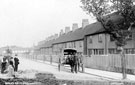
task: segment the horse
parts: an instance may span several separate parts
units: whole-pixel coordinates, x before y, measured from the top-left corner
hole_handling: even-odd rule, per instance
[[[72,56],[68,56],[64,61],[65,62],[60,63],[64,66],[65,65],[70,65],[71,71],[72,73],[76,72],[77,73],[78,72],[78,68],[77,68],[79,61],[78,63],[78,58],[74,55],[70,55]]]

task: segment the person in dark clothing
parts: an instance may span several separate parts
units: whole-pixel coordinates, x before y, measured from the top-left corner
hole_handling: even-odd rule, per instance
[[[7,58],[3,58],[3,62],[1,64],[1,73],[5,73],[4,72],[6,69],[7,64],[6,59]]]
[[[72,54],[70,58],[69,58],[71,70],[72,73],[74,73],[74,63],[73,56]]]
[[[75,53],[74,55],[74,70],[77,74],[78,70],[78,64],[79,62],[78,57]]]
[[[19,59],[16,57],[14,59],[14,71],[17,72],[18,70]]]

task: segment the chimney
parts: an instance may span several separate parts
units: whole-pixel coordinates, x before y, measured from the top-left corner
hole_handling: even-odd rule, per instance
[[[82,19],[82,28],[86,28],[84,27],[90,24],[89,23],[88,19]]]
[[[51,35],[50,38],[50,40],[53,40],[53,35]]]
[[[48,41],[50,41],[50,35],[48,38]]]
[[[54,36],[55,38],[54,39],[58,38],[59,37],[58,34],[55,34]]]
[[[76,31],[74,30],[78,29],[78,24],[77,23],[73,23],[72,27],[72,31]]]
[[[46,41],[48,41],[48,37],[47,36]]]
[[[70,27],[65,27],[65,33],[66,33],[70,32]]]
[[[64,34],[63,29],[62,28],[59,35],[60,36]]]

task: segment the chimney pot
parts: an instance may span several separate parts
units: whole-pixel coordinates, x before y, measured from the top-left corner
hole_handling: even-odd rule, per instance
[[[65,33],[66,33],[70,32],[70,27],[65,27]]]
[[[73,23],[72,27],[72,31],[76,31],[74,30],[78,29],[78,24],[77,23]]]
[[[82,28],[85,28],[85,26],[89,25],[89,20],[87,19],[82,19]]]
[[[60,34],[60,36],[64,34],[63,29],[61,29],[59,36]]]

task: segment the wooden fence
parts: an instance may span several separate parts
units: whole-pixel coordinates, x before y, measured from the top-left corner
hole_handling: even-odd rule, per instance
[[[121,56],[119,55],[94,55],[90,57],[86,57],[84,58],[85,62],[84,60],[85,64],[85,66],[89,68],[93,68],[103,70],[113,71],[117,72],[121,72]],[[135,55],[125,55],[126,57],[126,63],[125,61],[126,65],[127,73],[129,73],[133,74],[135,69]]]
[[[92,68],[97,69],[110,71],[121,72],[121,56],[119,55],[93,55],[90,57],[84,57],[84,61],[85,67],[90,68]],[[131,54],[133,55],[125,55],[126,57],[126,65],[127,73],[134,74],[135,68],[135,55]],[[32,56],[27,56],[28,58],[40,60],[47,61],[51,61],[52,58],[52,62],[54,62],[58,63],[58,60],[59,56],[55,55],[30,55]]]

